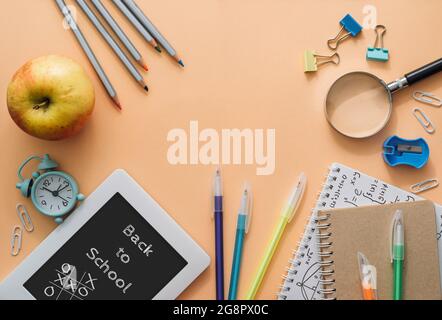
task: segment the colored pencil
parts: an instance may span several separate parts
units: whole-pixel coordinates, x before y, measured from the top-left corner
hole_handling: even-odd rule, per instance
[[[111,28],[134,59],[141,66],[148,72],[148,67],[141,54],[140,53],[125,33],[112,16],[107,9],[103,4],[101,0],[91,0],[91,1],[97,10]]]
[[[119,58],[123,64],[135,80],[147,91],[149,90],[145,82],[143,77],[127,56],[112,37],[85,1],[86,0],[76,0],[81,9],[82,9],[89,19]]]
[[[64,0],[56,0],[56,3],[65,18],[76,38],[101,81],[106,91],[117,107],[121,110],[122,108],[118,98],[117,93],[95,55],[72,15]]]
[[[121,0],[112,0],[118,9],[122,12],[135,28],[147,42],[153,46],[159,53],[161,53],[161,49],[154,38],[149,33],[138,20],[126,6]]]
[[[123,2],[127,7],[136,17],[139,21],[146,29],[158,42],[168,53],[171,56],[183,67],[185,66],[182,60],[178,55],[176,51],[172,46],[149,19],[139,7],[133,0],[123,0]]]

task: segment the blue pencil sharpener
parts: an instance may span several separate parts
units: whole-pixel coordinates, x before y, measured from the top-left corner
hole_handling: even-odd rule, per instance
[[[384,150],[383,157],[385,161],[389,166],[394,167],[401,165],[411,166],[415,168],[420,169],[426,165],[429,159],[430,154],[430,150],[428,145],[426,141],[422,138],[411,140],[403,139],[397,136],[393,136],[384,141]]]

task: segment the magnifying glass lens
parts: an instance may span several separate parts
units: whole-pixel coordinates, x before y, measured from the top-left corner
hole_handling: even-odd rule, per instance
[[[355,138],[363,138],[372,136],[382,130],[389,120],[392,106],[391,95],[383,81],[370,74],[361,72],[358,72],[345,75],[336,81],[328,93],[326,104],[326,116],[331,125],[339,132],[347,136]]]

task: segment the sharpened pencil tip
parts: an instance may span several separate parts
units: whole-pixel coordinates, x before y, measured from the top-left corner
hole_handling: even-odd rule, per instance
[[[148,71],[148,66],[144,59],[142,58],[141,57],[138,61],[139,65],[146,71]]]
[[[115,98],[114,96],[113,101],[116,107],[120,110],[122,110],[122,107],[120,102],[116,96]]]
[[[186,67],[185,66],[182,60],[179,60],[178,62],[182,67]]]
[[[155,49],[157,52],[162,53],[162,51],[160,47],[158,46],[156,46]]]
[[[148,86],[145,86],[144,89],[146,92],[149,92],[149,90]]]

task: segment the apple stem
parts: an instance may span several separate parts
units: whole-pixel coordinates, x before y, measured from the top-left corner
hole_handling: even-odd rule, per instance
[[[50,100],[48,99],[46,99],[40,103],[35,105],[33,108],[34,110],[38,110],[42,108],[47,108],[49,106],[50,102]]]

